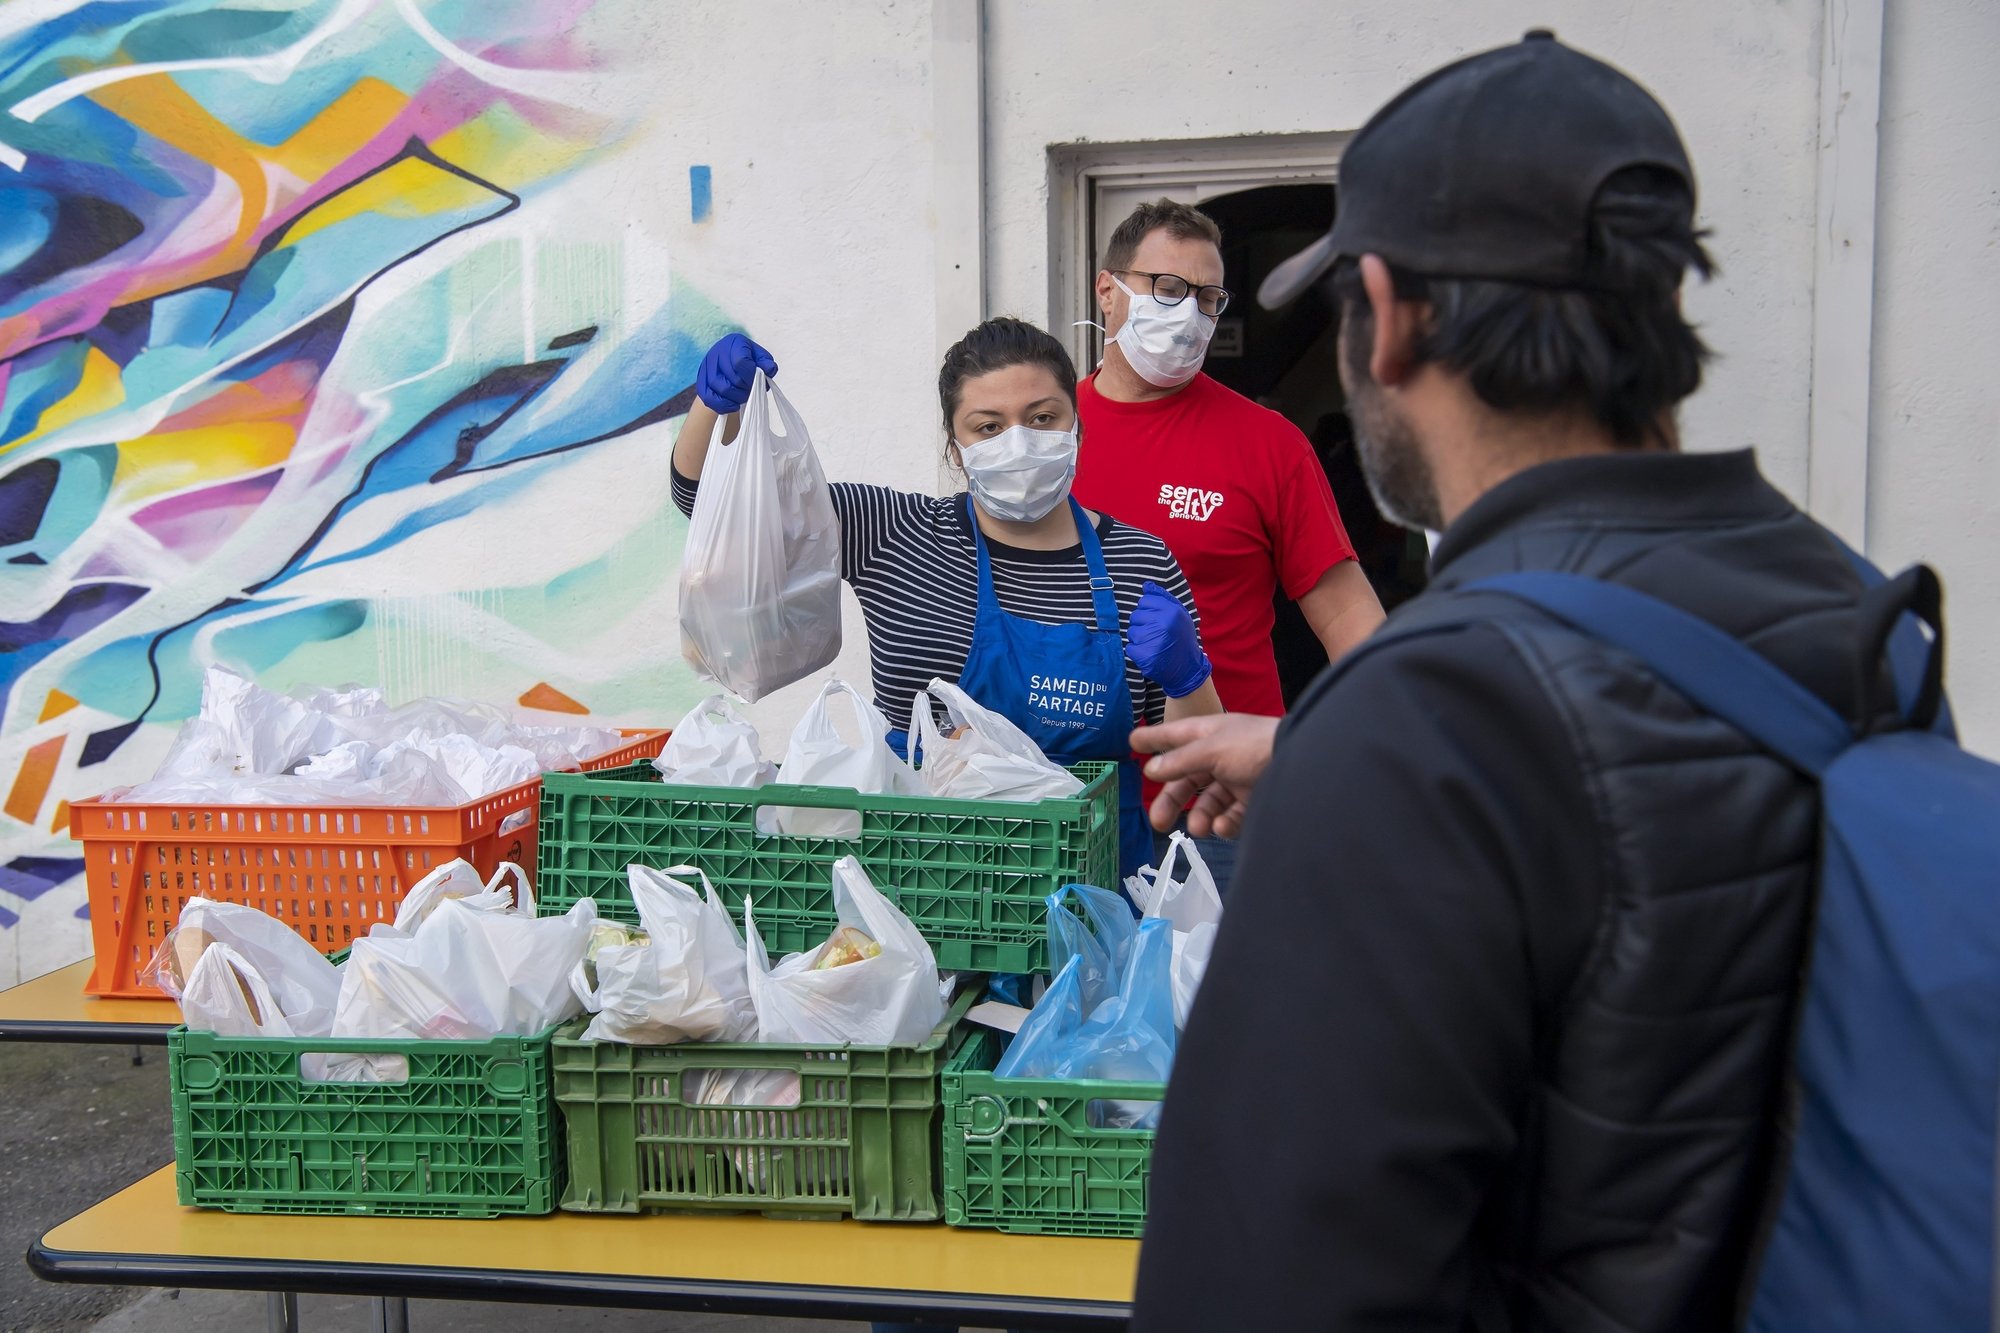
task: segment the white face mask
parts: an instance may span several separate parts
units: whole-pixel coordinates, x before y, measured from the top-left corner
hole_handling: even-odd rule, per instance
[[[1046,515],[1067,496],[1075,473],[1078,444],[1077,430],[1038,430],[1016,424],[997,435],[970,445],[958,442],[970,492],[984,511],[1001,520],[1033,523]]]
[[[1114,275],[1113,282],[1130,297],[1127,318],[1114,338],[1135,372],[1145,381],[1159,388],[1177,387],[1188,382],[1200,369],[1217,320],[1200,312],[1195,293],[1170,306],[1149,294],[1137,294]]]

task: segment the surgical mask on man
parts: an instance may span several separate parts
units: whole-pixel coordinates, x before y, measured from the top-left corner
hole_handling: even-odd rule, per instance
[[[1078,436],[1074,427],[1066,430],[1038,430],[1017,424],[989,438],[969,445],[959,441],[962,465],[968,480],[968,489],[982,509],[997,519],[1031,523],[1042,518],[1068,495],[1076,467]]]
[[[1113,275],[1112,281],[1130,297],[1127,317],[1114,339],[1137,375],[1157,388],[1174,388],[1189,382],[1200,369],[1216,326],[1216,318],[1203,314],[1193,293],[1170,306],[1150,294],[1140,295]]]

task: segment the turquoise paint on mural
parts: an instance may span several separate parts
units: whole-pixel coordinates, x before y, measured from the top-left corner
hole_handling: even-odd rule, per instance
[[[235,623],[216,632],[214,643],[218,656],[254,676],[261,676],[281,663],[302,644],[340,640],[359,631],[366,623],[368,616],[366,604],[357,600],[306,605],[293,612]]]

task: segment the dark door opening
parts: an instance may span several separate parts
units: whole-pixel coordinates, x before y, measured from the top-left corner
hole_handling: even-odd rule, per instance
[[[1328,183],[1265,186],[1209,198],[1199,205],[1222,227],[1226,281],[1234,296],[1217,329],[1204,369],[1216,380],[1287,417],[1307,436],[1328,476],[1339,512],[1362,566],[1386,609],[1422,591],[1428,553],[1422,536],[1387,522],[1374,506],[1358,464],[1335,361],[1335,320],[1331,304],[1317,291],[1310,291],[1282,311],[1265,311],[1254,301],[1257,288],[1275,266],[1322,235],[1333,217],[1337,187]],[[1273,640],[1287,707],[1328,661],[1300,610],[1280,591]]]

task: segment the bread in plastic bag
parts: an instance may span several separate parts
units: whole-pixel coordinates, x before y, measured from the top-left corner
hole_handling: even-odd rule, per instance
[[[829,490],[802,420],[776,386],[759,370],[744,408],[736,441],[709,449],[682,553],[679,605],[683,657],[701,674],[751,702],[828,666],[838,655],[841,635],[840,528]]]
[[[881,712],[854,687],[834,677],[829,679],[793,731],[778,777],[784,785],[843,787],[864,794],[915,794],[921,791],[920,780],[887,744],[888,722]],[[859,811],[802,807],[767,807],[758,813],[759,830],[801,836],[855,838],[861,833],[861,815]],[[842,718],[851,724],[844,735],[840,723]]]
[[[581,1039],[657,1045],[691,1041],[744,1041],[756,1036],[757,1016],[749,995],[744,941],[707,876],[691,865],[658,870],[637,864],[627,867],[630,888],[644,934],[644,941],[605,947],[595,957],[595,986],[581,962],[572,977],[573,987],[593,1017]],[[682,877],[699,876],[703,891],[698,894]]]
[[[764,757],[756,729],[724,694],[717,693],[703,700],[677,723],[660,755],[652,761],[663,783],[752,789],[774,781],[778,767]]]
[[[911,731],[920,756],[919,776],[929,794],[947,798],[1027,801],[1074,796],[1082,790],[1082,781],[1046,757],[1036,743],[1008,718],[977,703],[958,686],[942,679],[933,679],[927,691],[918,691],[913,700]],[[932,698],[945,708],[950,730],[939,727]]]
[[[192,1031],[208,1032],[227,1037],[290,1037],[298,1035],[285,1017],[263,976],[229,945],[216,942],[203,950],[188,976],[179,1001],[184,1024]]]
[[[203,956],[215,945],[227,946],[242,968],[260,978],[293,1036],[320,1036],[331,1032],[340,986],[340,975],[332,963],[287,924],[255,908],[195,896],[182,905],[177,921],[140,975],[170,997],[181,999]]]

